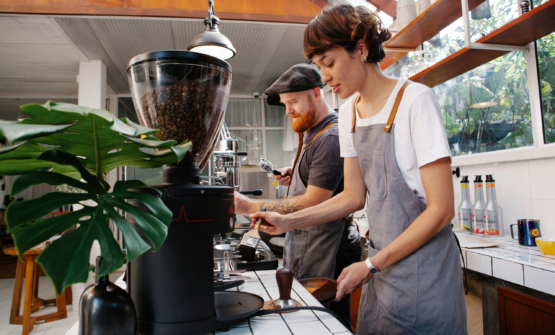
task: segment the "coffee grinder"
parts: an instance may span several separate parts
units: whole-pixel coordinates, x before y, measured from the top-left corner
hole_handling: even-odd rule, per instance
[[[235,223],[234,204],[234,187],[226,185],[200,185],[200,174],[212,154],[223,122],[231,87],[231,66],[224,61],[210,56],[186,51],[169,50],[146,53],[134,57],[129,63],[127,71],[134,104],[141,124],[161,131],[153,135],[161,140],[192,141],[192,148],[180,163],[164,167],[164,184],[155,187],[164,194],[160,197],[173,214],[166,241],[158,251],[148,251],[128,264],[127,273],[127,289],[135,305],[137,316],[137,329],[139,334],[152,335],[192,334],[224,328],[257,312],[263,305],[263,299],[255,295],[241,292],[214,292],[213,254],[213,234],[233,232]],[[147,188],[135,191],[155,193]]]

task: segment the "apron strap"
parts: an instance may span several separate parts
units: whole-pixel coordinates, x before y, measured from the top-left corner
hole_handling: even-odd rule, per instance
[[[403,86],[401,88],[398,93],[393,107],[391,112],[387,123],[384,129],[384,132],[390,132],[392,126],[401,101],[403,96],[403,94],[406,88],[412,82],[407,80]]]
[[[339,123],[334,123],[327,126],[315,135],[315,136],[311,141],[311,142],[304,146],[303,149],[304,150],[306,150],[321,134],[325,131],[334,126],[337,126],[338,124]]]
[[[305,146],[304,145],[303,151],[307,149],[323,132],[332,127],[338,125],[338,123],[334,123],[327,126],[315,135],[315,137],[311,140],[312,141]],[[301,156],[297,155],[294,162],[292,174],[290,183],[288,187],[286,195],[287,200],[288,196],[292,181],[292,177],[294,176],[296,167],[298,162],[297,163],[297,159]],[[300,176],[300,170],[299,173],[299,178]]]
[[[391,112],[387,123],[384,129],[385,132],[389,132],[392,126],[405,89],[408,85],[412,83],[411,81],[407,81],[401,88],[398,93],[393,107]],[[353,111],[352,126],[351,133],[354,133],[356,124],[356,105],[361,98],[360,93],[355,100],[353,104]]]

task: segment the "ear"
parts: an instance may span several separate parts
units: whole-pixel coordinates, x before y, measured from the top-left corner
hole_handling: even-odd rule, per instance
[[[359,40],[357,44],[357,50],[360,54],[360,56],[366,58],[368,55],[368,48],[365,42],[361,40]]]
[[[318,87],[317,87],[312,90],[315,96],[316,101],[319,101],[322,95],[321,89]]]

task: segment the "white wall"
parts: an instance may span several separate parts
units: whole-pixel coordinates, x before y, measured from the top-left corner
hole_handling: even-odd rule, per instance
[[[541,159],[467,166],[460,167],[461,175],[468,175],[470,180],[474,180],[474,175],[481,174],[485,180],[485,174],[493,174],[497,192],[498,203],[502,207],[504,216],[504,235],[510,236],[509,224],[517,224],[517,219],[539,219],[542,236],[555,236],[555,158]],[[454,176],[453,181],[455,189],[455,210],[460,203],[461,197],[460,179]],[[474,190],[471,185],[471,199],[474,203]]]

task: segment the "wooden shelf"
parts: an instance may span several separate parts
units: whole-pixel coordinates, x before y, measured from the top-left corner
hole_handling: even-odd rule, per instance
[[[541,38],[555,31],[555,0],[551,0],[510,22],[477,41],[477,43],[498,44],[520,46],[524,46]],[[465,73],[477,67],[508,53],[508,51],[487,50],[463,48],[457,52],[410,78],[410,80],[424,84],[430,87],[436,86]]]
[[[384,46],[390,48],[416,48],[436,35],[445,28],[462,16],[461,0],[438,0],[427,9],[407,26],[394,36]],[[407,54],[407,52],[396,52],[387,50],[385,59],[380,64],[381,69],[384,70],[396,62]],[[470,11],[486,0],[469,0],[469,5]]]
[[[394,48],[416,48],[425,42],[437,35],[442,30],[461,17],[462,17],[461,0],[439,0],[434,3],[407,26],[404,28],[389,41],[385,43],[385,47]],[[486,0],[468,0],[469,7],[470,11]]]

